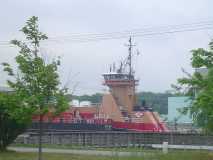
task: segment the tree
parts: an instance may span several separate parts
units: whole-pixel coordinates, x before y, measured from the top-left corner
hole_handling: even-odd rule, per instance
[[[49,38],[46,35],[39,31],[38,24],[38,18],[34,16],[27,21],[25,26],[21,30],[26,37],[26,41],[12,40],[11,43],[19,48],[19,53],[15,60],[16,60],[18,67],[18,71],[16,75],[11,66],[7,63],[3,63],[4,69],[11,76],[16,80],[14,81],[7,80],[9,85],[22,99],[22,103],[26,106],[31,109],[31,114],[39,115],[39,160],[43,159],[42,158],[42,135],[43,131],[42,129],[43,119],[44,115],[51,111],[53,115],[54,114],[58,114],[68,108],[68,102],[65,96],[67,90],[65,88],[60,90],[59,85],[60,85],[59,76],[57,70],[60,64],[60,57],[56,59],[53,59],[51,63],[45,63],[44,59],[42,58],[39,50],[40,42]]]
[[[21,100],[21,97],[14,93],[0,92],[0,151],[2,151],[6,150],[6,147],[10,144],[16,139],[19,134],[23,133],[29,124],[31,118],[28,113],[30,111],[29,109],[24,107],[20,107],[20,106],[24,106],[20,100]]]
[[[191,105],[182,111],[185,115],[188,111],[189,112],[195,123],[206,131],[213,131],[213,42],[212,40],[209,44],[209,50],[207,50],[200,48],[192,50],[192,54],[191,63],[192,67],[196,69],[195,72],[192,75],[185,72],[186,73],[186,77],[178,79],[178,85],[180,85],[175,88],[181,92],[182,92],[191,97],[192,101]],[[196,71],[196,70],[200,69],[208,71],[206,72],[202,72]]]
[[[137,98],[137,104],[140,105],[144,101],[146,102],[147,106],[151,107],[156,111],[161,114],[167,114],[168,110],[168,97],[178,95],[176,94],[175,94],[167,92],[163,93],[145,92],[140,92],[136,94]],[[79,96],[75,95],[67,95],[67,98],[71,100],[74,99],[76,99],[80,101],[90,101],[93,103],[101,103],[103,94],[99,93],[94,93],[96,94],[88,95],[83,95]]]
[[[146,101],[147,106],[151,107],[156,111],[161,114],[167,114],[168,110],[168,98],[169,96],[173,96],[173,94],[169,93],[161,93],[145,92],[140,92],[138,93],[137,94],[137,103],[140,104],[144,101]]]
[[[93,103],[101,103],[103,94],[99,93],[94,93],[96,94],[88,95],[77,96],[75,95],[67,95],[68,97],[68,99],[73,100],[71,99],[76,99],[80,101],[89,101]]]

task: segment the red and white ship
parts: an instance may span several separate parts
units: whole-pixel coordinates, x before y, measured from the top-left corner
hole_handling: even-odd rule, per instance
[[[125,130],[129,131],[150,132],[167,132],[168,130],[163,121],[161,121],[159,116],[157,112],[153,112],[151,108],[145,106],[141,106],[136,104],[136,95],[135,90],[137,85],[139,81],[135,79],[134,72],[132,66],[132,43],[130,37],[128,46],[129,54],[125,62],[120,64],[119,68],[117,70],[114,66],[110,68],[110,72],[103,74],[104,82],[103,84],[109,88],[109,93],[103,95],[101,104],[97,105],[83,107],[79,107],[71,106],[69,110],[63,113],[60,116],[53,118],[50,123],[50,118],[47,116],[44,117],[44,121],[49,123],[49,128],[60,129],[93,130]],[[36,121],[38,117],[34,117],[34,121]]]

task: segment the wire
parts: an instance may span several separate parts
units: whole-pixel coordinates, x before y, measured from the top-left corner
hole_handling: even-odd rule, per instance
[[[208,30],[213,29],[213,21],[201,21],[203,22],[189,23],[190,24],[173,25],[157,27],[142,28],[140,29],[127,30],[122,32],[99,33],[89,34],[74,34],[66,36],[50,37],[42,43],[56,43],[61,42],[66,43],[64,42],[75,43],[82,43],[96,41],[119,39],[125,38],[130,36],[135,37],[145,37],[159,35],[169,34],[185,32],[189,32],[203,30]],[[0,41],[0,46],[6,46],[11,45],[8,41]],[[24,41],[27,43],[30,41]]]
[[[193,27],[207,25],[213,25],[213,21],[204,21],[200,22],[192,23],[177,25],[172,25],[156,27],[142,28],[138,29],[128,30],[121,32],[115,32],[101,33],[97,34],[99,33],[93,34],[95,33],[91,34],[93,33],[87,34],[73,34],[68,36],[64,36],[50,37],[52,39],[57,38],[55,39],[60,38],[68,38],[73,37],[71,38],[90,36],[99,36],[115,34],[129,33],[141,31],[152,31],[156,29],[168,29],[177,28],[175,29],[186,27]]]
[[[171,32],[172,30],[195,29],[196,26],[197,30],[199,26],[199,29],[206,27],[212,27],[213,29],[213,21],[207,21],[205,22],[200,22],[188,24],[178,25],[173,25],[155,28],[147,28],[131,30],[120,32],[114,32],[108,33],[96,34],[74,35],[61,37],[55,38],[49,38],[49,41],[54,40],[58,40],[59,38],[68,40],[77,41],[82,41],[82,39],[85,41],[93,39],[109,39],[113,38],[113,39],[118,37],[119,38],[126,35],[128,36],[130,35],[146,33],[146,34],[151,32],[151,33],[155,32],[165,32],[169,30]],[[160,28],[160,31],[159,30]]]
[[[67,40],[66,41],[79,43],[83,42],[98,41],[103,40],[120,39],[125,38],[130,36],[135,37],[144,37],[156,35],[161,35],[168,34],[184,32],[195,31],[204,30],[213,29],[213,26],[209,27],[206,27],[191,29],[178,30],[172,31],[157,32],[151,33],[130,33],[122,35],[117,35],[119,36],[115,35],[110,37],[111,36],[106,37],[96,38],[92,38],[88,39],[84,38],[76,40],[71,40],[73,39]],[[58,41],[62,41],[60,40],[55,40],[56,42]]]

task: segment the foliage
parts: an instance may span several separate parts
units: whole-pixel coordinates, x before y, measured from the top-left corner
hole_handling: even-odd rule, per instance
[[[94,93],[96,94],[88,95],[83,95],[79,96],[73,95],[69,95],[68,97],[70,100],[75,99],[76,99],[80,101],[89,101],[93,103],[101,103],[103,94],[99,93]]]
[[[168,97],[173,96],[174,96],[173,94],[169,93],[161,93],[145,92],[139,92],[137,95],[137,100],[139,104],[143,102],[144,100],[146,103],[146,105],[152,107],[154,111],[156,111],[161,114],[167,114],[168,112]]]
[[[107,156],[87,155],[68,154],[48,153],[44,153],[44,156],[45,160],[180,160],[184,159],[191,160],[212,160],[213,158],[213,153],[210,151],[198,151],[192,150],[194,151],[185,150],[187,151],[179,150],[181,151],[175,150],[170,150],[168,154],[164,154],[159,150],[151,150],[153,151],[147,153],[147,150],[143,150],[139,153],[144,153],[143,156],[138,156],[137,152],[132,151],[131,156],[118,156],[118,155],[115,148],[111,153],[113,154],[114,152],[114,156]],[[35,154],[36,153],[30,153],[10,152],[2,152],[4,153],[0,153],[0,160],[34,160]]]
[[[137,94],[137,103],[140,104],[145,100],[146,101],[146,105],[152,107],[153,109],[161,114],[167,114],[168,110],[168,97],[173,96],[175,95],[171,93],[162,93],[144,92],[140,92],[138,93]],[[87,95],[83,95],[79,96],[73,95],[74,96],[69,95],[68,97],[71,101],[71,99],[76,99],[80,101],[91,101],[93,103],[101,103],[102,98],[103,94],[99,93],[95,93],[97,94]]]
[[[15,78],[15,82],[8,80],[9,86],[19,95],[24,98],[21,98],[25,105],[29,106],[29,108],[33,109],[33,113],[41,114],[45,114],[51,110],[48,109],[53,109],[50,111],[60,112],[66,109],[67,105],[67,101],[65,97],[66,89],[59,89],[59,76],[57,72],[58,67],[60,64],[60,59],[54,60],[53,59],[52,63],[46,64],[43,58],[39,55],[39,51],[38,47],[40,46],[40,41],[47,39],[47,36],[39,31],[37,22],[38,18],[33,16],[28,20],[26,25],[20,30],[26,35],[27,42],[24,42],[16,40],[12,40],[11,43],[20,48],[19,55],[15,58],[18,65],[18,73],[14,75],[14,71],[8,63],[3,63],[4,69],[11,76]]]
[[[28,112],[29,110],[23,106],[22,102],[20,101],[21,97],[20,97],[14,93],[0,93],[0,151],[5,150],[6,150],[6,147],[14,141],[18,135],[24,131],[28,125],[28,123],[31,118],[28,114]],[[22,106],[24,107],[19,107]]]
[[[192,54],[191,63],[193,68],[200,69],[206,69],[208,73],[195,71],[192,75],[188,74],[187,73],[187,77],[182,78],[178,79],[178,88],[180,92],[184,92],[186,95],[190,96],[193,101],[192,102],[190,106],[186,108],[185,109],[184,113],[185,113],[189,112],[193,119],[195,123],[202,127],[207,131],[213,131],[213,40],[209,45],[209,51],[206,50],[201,48],[196,49],[192,50]]]
[[[21,30],[24,34],[26,38],[26,41],[12,40],[11,43],[19,48],[19,53],[15,59],[18,66],[18,70],[16,75],[13,68],[7,63],[3,63],[4,69],[8,74],[9,76],[13,77],[14,81],[8,80],[9,85],[19,97],[22,97],[22,104],[30,110],[26,112],[30,114],[38,114],[40,117],[40,121],[42,124],[43,117],[46,113],[51,111],[53,114],[57,114],[65,110],[68,106],[68,102],[65,96],[66,92],[66,89],[60,89],[59,86],[60,85],[59,76],[57,70],[60,64],[60,57],[57,59],[53,59],[51,63],[46,63],[44,59],[43,59],[39,50],[40,42],[48,38],[46,35],[39,31],[38,24],[38,18],[34,16],[27,21],[25,26]],[[42,127],[39,131],[41,132]]]

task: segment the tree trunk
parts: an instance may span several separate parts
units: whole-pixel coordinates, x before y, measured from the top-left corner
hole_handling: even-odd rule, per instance
[[[39,145],[38,152],[39,150],[38,156],[38,160],[42,160],[42,142],[43,128],[43,115],[40,114],[39,117]]]

